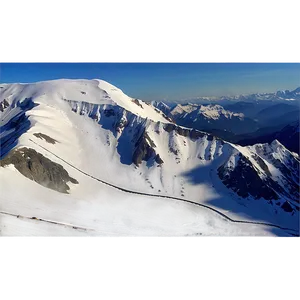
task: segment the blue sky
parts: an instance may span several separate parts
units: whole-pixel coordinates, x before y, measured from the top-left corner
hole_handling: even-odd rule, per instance
[[[70,78],[74,79],[79,78],[92,79],[97,78],[105,80],[120,88],[128,95],[146,100],[176,100],[196,97],[199,96],[210,96],[233,95],[243,93],[266,92],[271,92],[284,89],[294,89],[300,86],[300,64],[276,63],[182,63],[5,63],[0,65],[0,83],[23,82],[24,83],[63,78]]]

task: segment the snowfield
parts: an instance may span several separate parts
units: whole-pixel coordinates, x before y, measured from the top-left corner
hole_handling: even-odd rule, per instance
[[[268,229],[263,226],[244,224],[234,224],[206,209],[188,204],[180,203],[167,199],[144,197],[137,195],[127,194],[102,185],[80,176],[78,180],[88,189],[87,195],[83,190],[75,196],[61,195],[54,191],[50,190],[45,193],[45,188],[27,179],[12,168],[6,170],[6,176],[0,176],[4,179],[1,184],[5,186],[10,184],[9,177],[14,177],[19,188],[17,190],[12,187],[5,199],[1,197],[1,209],[16,215],[39,218],[63,224],[71,224],[72,226],[53,224],[32,219],[5,215],[1,214],[1,235],[86,235],[121,236],[125,235],[154,236],[212,235],[269,235]],[[71,226],[85,228],[86,230],[73,228]]]
[[[0,102],[6,100],[10,105],[0,113],[1,155],[3,159],[15,149],[30,148],[63,167],[79,184],[68,182],[70,189],[66,194],[47,188],[23,175],[11,164],[0,167],[0,235],[77,236],[85,235],[92,236],[197,236],[262,235],[287,236],[299,234],[299,212],[293,207],[299,207],[299,202],[288,197],[289,190],[277,200],[278,206],[271,204],[267,200],[241,197],[221,181],[217,169],[224,164],[229,173],[235,169],[242,155],[246,157],[259,178],[273,178],[284,189],[287,182],[281,165],[276,164],[267,152],[274,153],[274,157],[288,168],[297,161],[294,155],[280,145],[249,147],[242,147],[225,142],[205,133],[195,133],[196,137],[192,136],[188,129],[183,127],[173,128],[174,124],[152,105],[125,95],[121,90],[102,80],[71,80],[63,79],[31,84],[0,84]],[[252,157],[255,153],[269,168],[270,174]],[[294,212],[289,213],[279,207],[288,200]],[[253,223],[234,223],[228,219]],[[133,163],[134,156],[141,163]],[[276,225],[271,226],[254,223],[264,223]],[[214,208],[218,213],[204,206]],[[293,177],[288,183],[295,182]],[[133,194],[145,193],[150,195]]]

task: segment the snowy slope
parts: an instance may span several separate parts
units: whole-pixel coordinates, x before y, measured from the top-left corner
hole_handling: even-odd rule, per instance
[[[238,162],[240,154],[247,156],[254,169],[259,173],[258,177],[278,179],[275,175],[270,177],[251,156],[259,155],[274,174],[274,163],[266,158],[255,148],[240,147],[223,141],[208,134],[174,125],[164,117],[163,113],[140,100],[126,96],[121,90],[101,80],[56,80],[31,84],[0,85],[0,103],[8,103],[0,113],[1,127],[1,152],[4,163],[16,149],[31,148],[53,162],[62,166],[78,183],[67,182],[70,189],[66,195],[47,188],[24,176],[10,163],[0,168],[1,183],[0,204],[1,215],[1,234],[8,235],[26,234],[83,235],[265,235],[273,234],[288,235],[285,231],[268,226],[234,223],[209,209],[174,199],[132,194],[101,183],[97,179],[130,191],[173,197],[190,200],[216,208],[233,219],[269,223],[297,230],[298,204],[283,193],[275,192],[279,199],[265,199],[259,197],[253,200],[253,196],[242,197],[231,187],[226,186],[220,177],[218,169],[222,166],[232,171]],[[281,207],[287,200],[291,200],[292,212],[285,211]],[[291,154],[290,161],[297,165],[298,160]],[[261,186],[271,189],[263,180]],[[282,174],[280,180],[286,179],[286,174]]]
[[[1,220],[1,235],[91,235],[118,236],[127,235],[160,236],[205,235],[266,235],[270,234],[267,227],[247,224],[240,225],[228,222],[218,215],[200,207],[195,207],[185,203],[177,203],[171,200],[145,197],[134,195],[125,194],[92,181],[77,174],[77,178],[82,185],[86,185],[92,193],[78,192],[72,191],[72,196],[64,195],[57,195],[57,192],[50,190],[45,194],[44,188],[23,177],[12,168],[6,170],[2,184],[6,186],[10,185],[9,178],[13,177],[19,189],[11,189],[5,198],[1,198],[1,206],[11,213],[20,217],[0,214]],[[32,216],[44,220],[50,220],[58,224],[49,223],[33,219]],[[26,197],[23,196],[26,190]]]

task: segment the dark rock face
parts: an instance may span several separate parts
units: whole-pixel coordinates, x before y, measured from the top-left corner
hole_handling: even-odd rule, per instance
[[[132,102],[135,103],[135,104],[143,109],[143,107],[140,103],[138,99],[132,99]]]
[[[194,140],[196,140],[202,137],[204,137],[205,134],[201,132],[194,129],[193,128],[190,132],[190,138]]]
[[[33,135],[39,138],[44,140],[49,143],[54,144],[58,142],[58,141],[52,138],[45,134],[41,133],[34,133]]]
[[[97,121],[98,122],[99,121],[99,117],[96,115],[91,115],[90,118]]]
[[[115,116],[115,113],[113,109],[105,109],[104,112],[104,114],[106,117]]]
[[[0,102],[0,111],[3,112],[8,106],[9,108],[9,104],[5,98],[4,100]]]
[[[265,163],[258,155],[254,154],[253,157],[255,160],[259,165],[266,173],[269,176],[271,176],[271,174],[269,170],[267,165]]]
[[[292,212],[293,210],[293,209],[289,203],[290,202],[285,201],[281,207],[284,211],[288,212]]]
[[[133,154],[133,158],[132,159],[134,164],[138,166],[143,160],[146,161],[153,157],[158,164],[162,164],[163,162],[158,153],[157,155],[154,149],[156,146],[145,131],[144,131],[138,140],[135,145],[136,148]]]
[[[166,124],[163,129],[169,133],[175,130],[176,133],[182,136],[186,137],[191,136],[189,137],[193,136],[193,138],[205,136],[199,132],[195,130],[187,129],[183,128],[179,126],[177,126],[173,124]]]
[[[182,136],[187,137],[189,135],[190,131],[190,130],[179,127],[176,127],[175,129],[178,134]]]
[[[128,122],[125,118],[122,118],[118,120],[115,124],[115,128],[116,132],[120,132],[119,133],[121,132],[123,128],[127,126]]]
[[[176,157],[179,153],[178,150],[173,148],[174,147],[169,147],[170,152],[174,154]]]
[[[160,165],[164,163],[164,162],[161,158],[159,154],[158,153],[155,157],[155,159],[156,163]]]
[[[45,187],[55,190],[62,193],[68,193],[69,187],[67,184],[67,182],[78,184],[77,180],[69,176],[68,172],[60,165],[43,156],[43,155],[30,148],[23,147],[18,149],[13,150],[2,160],[0,162],[1,168],[12,163],[15,167],[21,174]]]
[[[175,130],[176,126],[177,125],[171,124],[167,124],[163,127],[165,131],[169,133],[174,130]]]
[[[164,114],[162,114],[164,118],[170,122],[174,123],[174,120],[171,118],[167,116],[163,113]]]
[[[300,171],[299,166],[300,166],[299,162],[299,158],[291,154],[283,147],[275,141],[271,144],[273,148],[275,144],[275,149],[271,148],[271,151],[266,145],[258,146],[256,148],[257,153],[266,159],[275,167],[280,170],[283,176],[282,181],[284,182],[284,186],[285,190],[281,189],[280,193],[286,197],[286,198],[291,199],[299,203],[299,177]],[[284,157],[282,161],[274,156],[274,151],[280,151]],[[266,172],[269,177],[271,174]],[[277,146],[279,150],[276,150],[276,144]]]
[[[299,186],[291,180],[288,180],[288,173],[285,174],[286,184],[284,188],[276,181],[272,179],[272,175],[264,161],[259,156],[255,154],[252,156],[268,177],[262,179],[259,175],[260,172],[255,169],[249,159],[239,153],[239,159],[236,166],[233,170],[228,168],[223,165],[218,169],[218,174],[220,178],[227,187],[230,188],[241,197],[245,198],[252,195],[256,199],[263,198],[267,200],[278,200],[282,196],[299,201]],[[294,208],[287,202],[286,202],[280,207],[287,212],[292,212],[298,208]],[[279,205],[281,204],[277,203],[275,204]]]
[[[286,167],[282,167],[281,170],[282,174],[284,175],[285,187],[288,190],[281,193],[285,195],[285,196],[299,203],[299,197],[300,193],[299,186],[299,178],[298,181],[295,181],[295,177],[300,173],[294,173],[294,174]]]
[[[275,183],[272,181],[264,181],[261,179],[249,160],[241,154],[239,154],[239,159],[236,166],[233,170],[229,170],[224,167],[224,165],[218,168],[218,174],[224,185],[231,189],[235,192],[241,197],[245,198],[252,195],[255,199],[264,198],[267,200],[275,200],[279,199],[277,193],[273,190]],[[280,186],[276,186],[276,188],[280,188]]]

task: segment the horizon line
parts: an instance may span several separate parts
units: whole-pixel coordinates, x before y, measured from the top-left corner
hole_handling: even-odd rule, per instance
[[[267,92],[247,93],[230,94],[218,96],[195,96],[187,98],[182,98],[175,100],[160,100],[161,102],[165,101],[168,102],[185,101],[192,100],[196,100],[206,98],[211,99],[220,100],[220,98],[229,97],[245,96],[254,95],[261,95],[274,94],[280,91],[286,92],[287,91],[292,92],[300,88],[300,85],[295,88],[290,90],[288,89],[279,89],[271,92],[271,91]],[[63,80],[76,81],[85,80],[89,81],[100,80],[108,83],[115,86],[117,88],[121,90],[122,90],[122,88],[110,83],[111,82],[98,78],[89,79],[87,78],[69,78],[64,77],[60,78],[52,79],[38,81],[26,82],[0,82],[0,85],[19,84],[24,85],[29,84],[33,84],[47,82]],[[156,100],[146,100],[150,102],[154,101],[158,101]]]

